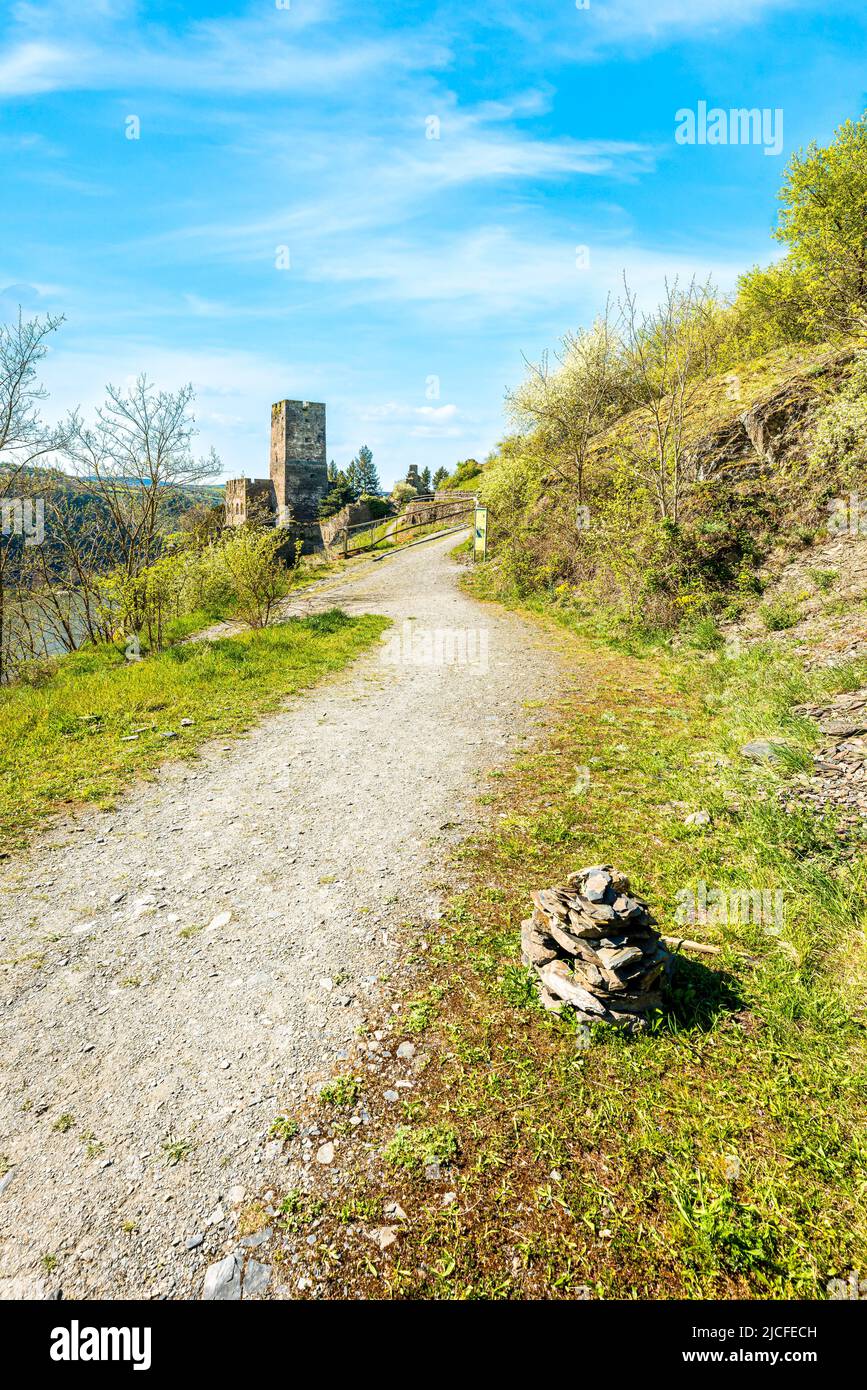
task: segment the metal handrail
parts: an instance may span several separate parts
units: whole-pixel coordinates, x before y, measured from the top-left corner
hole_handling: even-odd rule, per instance
[[[389,524],[381,518],[374,524],[363,523],[358,526],[351,528],[347,527],[343,529],[343,551],[344,557],[372,549],[382,541],[404,533],[418,529],[421,525],[434,524],[439,521],[446,522],[475,509],[476,504],[475,497],[470,495],[465,504],[455,509],[445,510],[443,514],[432,522],[426,522],[419,520],[400,526],[389,532],[387,537],[383,537],[369,545],[349,546],[349,533],[351,529],[357,531],[362,528],[369,530]],[[444,507],[449,508],[449,502],[445,502]]]

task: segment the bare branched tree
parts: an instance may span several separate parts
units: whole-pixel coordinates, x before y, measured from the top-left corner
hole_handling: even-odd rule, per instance
[[[612,314],[610,303],[606,303],[605,310],[590,330],[566,334],[554,356],[554,365],[546,351],[537,364],[524,358],[528,373],[522,385],[507,396],[507,407],[517,427],[538,430],[554,454],[563,454],[569,459],[572,475],[553,465],[562,480],[576,483],[578,504],[584,501],[587,453],[592,440],[610,421],[622,399],[622,357],[617,316]]]
[[[74,651],[84,642],[108,641],[111,635],[111,623],[102,600],[100,581],[116,561],[103,507],[82,488],[80,492],[68,486],[68,480],[48,474],[45,489],[45,542],[25,552],[22,574],[29,608],[36,621],[30,626],[42,639],[29,654],[38,656],[49,645],[57,650]]]
[[[0,683],[7,679],[14,648],[10,618],[14,604],[15,612],[21,612],[20,570],[23,547],[22,536],[10,520],[21,514],[23,499],[32,499],[36,488],[32,471],[44,457],[56,451],[63,443],[62,433],[45,426],[40,415],[40,402],[48,395],[37,379],[37,369],[48,350],[48,340],[64,320],[60,315],[26,320],[19,309],[18,320],[10,325],[0,325],[0,522]]]
[[[191,406],[195,395],[191,384],[173,392],[159,391],[142,374],[127,391],[109,384],[105,403],[97,410],[94,424],[87,426],[77,411],[69,418],[66,453],[73,470],[87,481],[104,504],[112,531],[117,560],[128,575],[135,575],[155,559],[159,549],[159,535],[166,505],[179,489],[205,480],[219,472],[219,460],[213,448],[205,458],[195,458],[191,448],[196,428]]]
[[[620,305],[629,371],[626,378],[630,406],[635,410],[639,444],[632,461],[653,498],[660,518],[677,523],[683,494],[691,479],[686,446],[686,426],[694,401],[711,369],[718,336],[718,303],[710,283],[699,284],[693,279],[683,291],[676,280],[665,283],[665,295],[660,307],[650,314],[638,312],[636,297],[624,280],[624,297]]]

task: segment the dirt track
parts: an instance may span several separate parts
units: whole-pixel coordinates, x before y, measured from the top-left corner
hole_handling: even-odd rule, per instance
[[[261,1191],[286,1162],[266,1140],[273,1119],[335,1066],[376,995],[378,977],[401,968],[402,922],[437,918],[444,849],[472,826],[474,792],[487,769],[505,761],[539,717],[522,706],[550,695],[560,679],[556,659],[539,630],[459,593],[450,536],[370,565],[297,601],[297,608],[339,605],[351,612],[380,612],[395,620],[388,641],[228,746],[216,744],[131,790],[111,813],[89,812],[47,831],[29,854],[4,866],[0,906],[3,1012],[0,1027],[0,1152],[12,1167],[0,1182],[0,1296],[200,1297],[205,1268],[231,1248],[241,1191]],[[407,619],[431,662],[407,660]],[[469,661],[455,660],[469,632]]]

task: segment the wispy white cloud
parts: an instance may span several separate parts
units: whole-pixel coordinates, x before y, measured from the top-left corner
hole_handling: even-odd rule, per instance
[[[254,216],[240,216],[229,197],[225,216],[207,221],[190,219],[188,209],[171,224],[171,211],[164,210],[165,229],[146,235],[129,248],[159,259],[183,256],[185,244],[194,247],[197,258],[239,264],[266,261],[279,245],[288,245],[297,273],[317,279],[316,262],[340,246],[346,266],[366,237],[391,233],[397,227],[414,224],[414,235],[427,239],[426,216],[440,220],[445,199],[452,206],[456,195],[486,197],[488,187],[550,186],[575,190],[586,180],[632,181],[654,170],[658,151],[650,144],[636,140],[582,140],[569,136],[543,136],[514,118],[544,111],[548,96],[531,90],[506,101],[463,107],[449,94],[427,98],[440,109],[439,139],[425,139],[425,111],[431,108],[408,93],[392,93],[392,105],[368,120],[363,133],[355,133],[349,116],[306,125],[290,146],[272,127],[248,122],[243,134],[245,166],[267,170],[268,180],[255,185],[271,206],[257,207]]]
[[[578,235],[540,236],[494,223],[423,244],[393,239],[356,246],[350,260],[337,255],[323,258],[315,272],[319,279],[340,285],[344,294],[355,303],[384,303],[417,306],[453,324],[494,320],[505,315],[534,316],[560,306],[565,323],[580,321],[580,314],[607,294],[621,292],[624,272],[635,289],[649,301],[662,293],[666,277],[710,277],[723,288],[731,287],[743,265],[742,259],[727,261],[686,248],[663,251],[630,243],[589,245],[589,261],[576,255]]]
[[[409,438],[440,439],[459,438],[464,435],[464,426],[459,422],[460,410],[456,404],[449,403],[438,406],[415,406],[394,401],[362,407],[359,418],[364,424],[389,425],[399,425],[402,434]]]
[[[22,42],[11,46],[0,55],[0,96],[25,96],[36,95],[53,90],[64,85],[73,85],[69,78],[83,59],[83,51],[72,45],[66,46],[44,42]]]
[[[274,6],[246,16],[190,22],[183,29],[171,31],[137,23],[121,7],[105,6],[101,15],[87,15],[81,8],[20,6],[6,46],[0,53],[0,96],[13,97],[63,90],[94,91],[208,92],[221,95],[316,92],[345,86],[379,70],[395,73],[428,67],[447,58],[447,50],[433,33],[360,37],[347,25],[328,29],[326,22],[334,17],[333,7],[298,6],[284,10]]]
[[[808,0],[700,0],[652,0],[608,0],[603,4],[592,4],[579,14],[579,21],[586,17],[600,31],[605,30],[612,36],[671,37],[673,33],[696,32],[706,35],[709,27],[714,26],[730,29],[755,23],[771,14],[802,7]]]
[[[518,6],[510,0],[495,0],[485,9],[490,22],[507,29],[529,44],[542,45],[551,58],[569,58],[576,62],[595,61],[615,50],[620,53],[657,48],[694,36],[706,41],[711,35],[728,33],[754,25],[777,14],[812,6],[812,0],[590,0],[584,7],[571,3],[548,10]],[[840,0],[845,5],[852,0]]]
[[[62,90],[99,91],[137,90],[228,95],[323,91],[339,88],[379,71],[395,82],[403,72],[427,72],[447,67],[469,32],[495,27],[532,45],[537,52],[590,60],[614,46],[664,44],[683,36],[741,28],[774,14],[806,6],[807,0],[593,0],[584,9],[565,3],[550,8],[521,6],[510,0],[493,0],[481,15],[470,14],[463,3],[442,3],[437,11],[389,32],[377,31],[370,17],[338,3],[296,4],[281,10],[274,4],[225,17],[194,19],[173,30],[153,22],[130,0],[67,0],[63,3],[22,3],[10,7],[6,45],[0,53],[0,97],[12,98]]]

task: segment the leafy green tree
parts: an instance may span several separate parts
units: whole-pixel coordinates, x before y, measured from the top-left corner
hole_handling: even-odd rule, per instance
[[[808,277],[787,258],[766,268],[755,266],[738,278],[738,295],[734,307],[735,346],[737,357],[749,359],[787,343],[820,340],[823,335],[822,327],[817,324]]]
[[[815,142],[791,156],[779,196],[782,207],[774,237],[788,247],[791,266],[803,276],[813,316],[837,331],[850,332],[867,324],[867,111],[856,122],[846,120],[827,147],[819,147]]]
[[[335,514],[348,504],[356,500],[358,495],[344,470],[335,470],[334,476],[330,480],[332,485],[329,491],[321,501],[319,507],[319,516],[324,519]]]
[[[448,480],[452,486],[459,487],[481,475],[483,466],[476,460],[471,458],[458,463],[454,471],[450,476]]]

